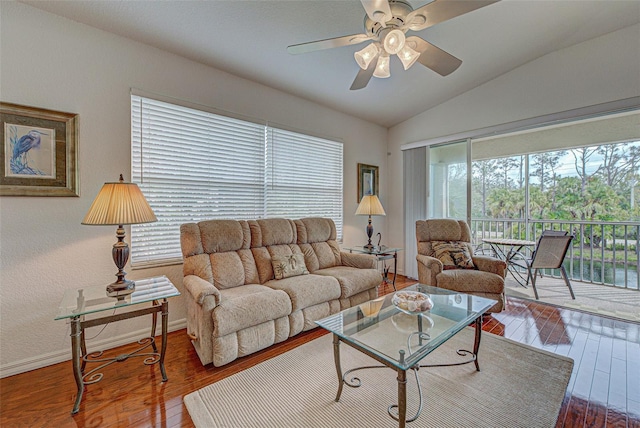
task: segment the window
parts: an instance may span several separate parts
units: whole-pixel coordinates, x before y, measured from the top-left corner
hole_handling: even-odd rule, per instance
[[[131,95],[132,121],[132,180],[140,186],[159,220],[154,223],[131,226],[132,267],[143,267],[181,262],[180,235],[180,224],[211,219],[250,219],[276,217],[297,218],[312,216],[331,217],[336,224],[339,240],[342,233],[342,203],[343,148],[341,143],[272,127],[256,121],[242,120],[139,96]]]
[[[329,217],[333,219],[341,240],[342,218],[343,159],[342,144],[275,128],[269,128],[267,132],[267,184],[266,217],[302,218],[307,217]]]

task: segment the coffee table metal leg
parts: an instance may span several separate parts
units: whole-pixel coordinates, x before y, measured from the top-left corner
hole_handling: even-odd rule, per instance
[[[480,371],[478,357],[479,348],[481,340],[482,326],[482,315],[475,320],[475,337],[474,344],[473,353],[475,357],[474,363],[477,371]]]
[[[406,372],[405,370],[397,370],[398,375],[397,379],[398,385],[398,416],[399,428],[404,428],[406,424],[406,386],[407,383]]]
[[[338,377],[339,384],[338,389],[335,400],[337,402],[339,401],[343,388],[344,383],[340,360],[340,344],[339,335],[333,334],[334,361]]]

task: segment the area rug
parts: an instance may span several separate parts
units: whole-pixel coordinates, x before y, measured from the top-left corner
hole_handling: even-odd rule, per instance
[[[609,317],[617,318],[634,322],[640,322],[640,292],[627,289],[576,281],[571,282],[576,299],[572,300],[569,291],[562,279],[545,276],[538,279],[536,283],[539,296],[539,302]],[[509,274],[505,282],[505,293],[509,296],[536,301],[532,287],[525,288],[515,282]]]
[[[355,373],[362,383],[360,388],[344,388],[340,402],[334,402],[338,384],[333,358],[331,335],[326,335],[286,353],[185,396],[184,401],[196,427],[227,428],[243,427],[298,428],[397,427],[398,423],[387,414],[387,407],[397,402],[396,372],[387,368],[363,370]],[[419,370],[424,398],[424,407],[418,419],[407,426],[412,427],[554,427],[571,374],[573,360],[486,333],[482,337],[479,360],[481,371],[477,373],[473,364]],[[450,363],[459,359],[455,351],[473,347],[473,329],[467,327],[423,360],[424,364]],[[375,361],[346,345],[341,345],[342,370],[365,365],[379,365]],[[407,415],[414,415],[418,400],[415,378],[408,372],[407,399]]]

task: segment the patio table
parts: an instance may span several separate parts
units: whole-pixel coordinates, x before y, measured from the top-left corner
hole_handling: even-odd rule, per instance
[[[533,241],[516,239],[490,238],[483,238],[482,241],[490,245],[493,252],[497,257],[503,260],[507,263],[507,269],[511,274],[518,284],[527,289],[527,280],[518,269],[517,265],[513,263],[515,257],[521,254],[521,250],[525,247],[533,247],[537,244]],[[506,247],[510,247],[508,251],[505,251]]]

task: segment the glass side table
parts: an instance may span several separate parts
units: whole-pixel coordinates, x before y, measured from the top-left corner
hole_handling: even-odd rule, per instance
[[[396,282],[397,268],[397,252],[404,250],[401,248],[388,247],[384,246],[375,246],[371,248],[363,246],[357,246],[345,248],[343,249],[350,252],[354,252],[372,255],[376,256],[378,261],[383,261],[393,259],[394,263],[393,272],[394,276],[392,282],[388,278],[389,268],[383,265],[383,279],[385,283],[393,285],[394,291],[396,291],[395,280]]]
[[[87,287],[66,291],[60,304],[56,320],[68,319],[71,326],[71,338],[73,371],[77,387],[77,395],[71,414],[78,413],[85,386],[99,382],[103,376],[100,370],[116,362],[124,361],[131,357],[143,357],[145,365],[159,364],[163,383],[168,380],[164,365],[164,361],[167,343],[168,309],[168,298],[181,295],[177,289],[166,276],[135,280],[135,291],[131,294],[119,298],[107,297],[104,285]],[[133,352],[109,358],[103,356],[103,351],[98,351],[87,354],[84,329],[149,314],[153,316],[150,336],[139,340],[140,347]],[[155,339],[157,315],[160,311],[162,318],[162,344],[159,352]],[[116,313],[116,310],[140,305],[151,301],[151,306],[139,307],[128,312]],[[85,371],[87,363],[94,363],[100,365],[88,371]],[[89,320],[85,320],[85,315],[97,314]],[[147,352],[140,352],[151,347]]]

